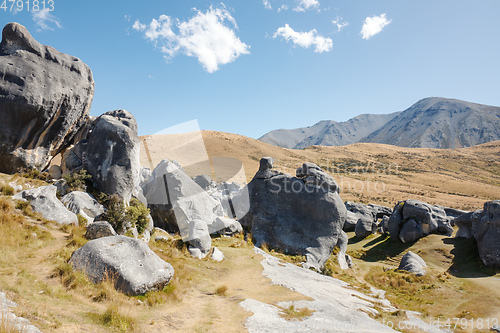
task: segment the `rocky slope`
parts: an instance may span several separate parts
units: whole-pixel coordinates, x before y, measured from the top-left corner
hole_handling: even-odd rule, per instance
[[[309,127],[287,130],[283,129],[272,131],[259,138],[260,141],[286,148],[302,149],[312,145],[329,146],[341,146],[358,142],[366,142],[388,144],[404,147],[423,148],[461,148],[498,140],[500,139],[500,107],[478,104],[459,100],[436,97],[431,97],[420,100],[405,111],[382,115],[364,114],[351,119],[345,122],[323,121]]]
[[[363,142],[383,143],[405,147],[432,148],[455,148],[468,147],[500,139],[500,107],[489,106],[452,99],[434,97],[421,100],[360,141]]]
[[[400,113],[398,112],[390,114],[363,114],[344,122],[338,122],[330,120],[321,121],[312,126],[294,129],[281,129],[272,131],[259,138],[260,141],[286,148],[290,148],[301,149],[312,145],[333,146],[341,146],[351,144],[357,142],[362,138],[366,136],[385,124]]]

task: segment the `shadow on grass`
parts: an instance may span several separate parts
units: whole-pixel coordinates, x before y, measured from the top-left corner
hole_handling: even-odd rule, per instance
[[[398,240],[394,240],[386,234],[381,234],[363,246],[363,248],[360,252],[359,259],[361,259],[370,262],[375,262],[388,259],[389,258],[396,257],[405,251],[414,244],[414,242],[408,243],[403,243]],[[353,237],[349,240],[349,244],[354,244],[360,241],[358,237]]]
[[[463,238],[444,238],[442,243],[454,245],[454,249],[450,251],[453,255],[452,264],[448,270],[451,275],[462,278],[474,278],[494,276],[500,272],[499,268],[485,266],[481,260],[479,254],[476,241],[474,238],[467,239]]]

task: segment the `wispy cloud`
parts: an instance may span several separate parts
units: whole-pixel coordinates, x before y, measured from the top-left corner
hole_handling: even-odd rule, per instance
[[[284,25],[286,26],[278,28],[272,38],[276,38],[280,36],[288,42],[290,40],[295,44],[299,46],[304,48],[308,48],[315,45],[315,52],[319,53],[332,51],[333,43],[331,38],[326,38],[320,35],[318,35],[316,29],[314,29],[308,32],[296,32],[287,24]]]
[[[377,16],[367,17],[364,22],[362,28],[361,32],[362,38],[367,40],[379,33],[388,25],[393,21],[389,19],[387,19],[385,12],[383,15]]]
[[[60,28],[58,29],[62,28],[62,24],[61,24],[59,19],[55,16],[50,13],[49,8],[45,8],[36,12],[33,12],[32,17],[35,23],[38,28],[38,31],[49,30],[53,31],[55,27]]]
[[[298,2],[297,6],[292,9],[295,11],[300,12],[304,12],[307,10],[318,8],[319,8],[320,4],[318,0],[298,0]]]
[[[277,12],[279,13],[279,12],[288,10],[289,8],[287,5],[283,4],[278,8]]]
[[[179,53],[192,57],[196,57],[205,69],[210,73],[217,71],[219,66],[232,62],[237,59],[240,55],[249,54],[250,47],[244,43],[236,36],[235,31],[238,29],[235,20],[225,8],[211,8],[204,13],[198,10],[196,15],[187,21],[180,21],[169,16],[165,15],[161,15],[158,20],[154,19],[148,24],[144,24],[137,20],[131,28],[144,33],[144,36],[154,43],[156,47],[160,47],[167,60],[171,59]],[[229,23],[233,27],[228,27],[225,23]],[[174,29],[179,30],[174,33]]]
[[[337,17],[336,19],[331,22],[337,27],[337,32],[340,32],[341,30],[349,25],[349,23],[345,21],[343,21],[342,17]]]
[[[270,0],[263,0],[263,4],[266,9],[272,10],[272,7],[270,2],[268,1]]]

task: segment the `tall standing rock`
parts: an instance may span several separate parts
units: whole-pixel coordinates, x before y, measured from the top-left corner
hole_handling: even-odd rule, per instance
[[[24,26],[17,23],[10,23],[3,28],[0,49],[0,172],[13,173],[24,167],[42,169],[46,167],[52,157],[70,145],[76,134],[87,120],[94,92],[94,82],[90,68],[76,57],[61,53],[49,46],[42,45],[33,38]]]
[[[97,118],[87,125],[87,132],[75,146],[65,152],[62,161],[62,168],[65,173],[86,169],[92,177],[94,184],[103,192],[111,195],[116,194],[128,202],[135,188],[140,182],[140,141],[138,135],[136,121],[132,114],[122,109],[107,112]]]
[[[134,189],[140,183],[140,143],[136,121],[132,114],[124,110],[108,111],[95,120],[95,124],[88,136],[86,144],[83,162],[84,167],[92,176],[92,180],[100,190],[108,194],[117,194],[128,202]]]
[[[286,252],[303,255],[307,257],[307,263],[303,266],[320,269],[329,257],[341,234],[347,213],[346,208],[338,193],[338,187],[334,179],[317,166],[311,163],[304,163],[302,167],[297,169],[297,177],[279,173],[272,169],[272,159],[266,158],[261,160],[260,169],[248,185],[248,191],[250,199],[250,208],[248,213],[243,219],[244,226],[251,227],[252,234],[257,246],[265,244],[271,247],[278,248]]]

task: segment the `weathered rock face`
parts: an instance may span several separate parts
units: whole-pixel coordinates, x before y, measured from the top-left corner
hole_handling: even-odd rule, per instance
[[[357,203],[346,201],[345,204],[347,211],[347,217],[346,222],[344,225],[344,231],[355,231],[357,237],[364,238],[376,231],[378,227],[377,222],[379,218],[383,218],[385,216],[390,216],[393,211],[389,208],[384,206],[372,204],[366,205],[361,203]]]
[[[210,235],[211,234],[218,234],[223,235],[230,236],[234,235],[243,231],[241,224],[236,220],[230,218],[224,217],[218,217],[211,223],[213,224],[208,225]]]
[[[102,214],[106,211],[105,207],[97,202],[91,195],[85,192],[78,191],[74,191],[67,194],[61,198],[61,202],[73,213],[82,215],[86,219],[88,224],[92,223],[96,217]]]
[[[91,240],[100,238],[104,237],[113,236],[117,235],[111,224],[106,221],[99,221],[97,222],[91,223],[87,228],[86,235],[85,233],[85,238]]]
[[[339,238],[346,216],[346,209],[335,187],[333,178],[314,165],[310,164],[305,164],[296,171],[300,178],[278,173],[271,169],[272,165],[267,157],[261,163],[261,167],[257,174],[247,186],[250,199],[250,208],[248,213],[243,219],[245,225],[250,227],[252,234],[257,246],[264,244],[277,248],[289,253],[305,255],[307,259],[306,266],[320,269],[329,257]]]
[[[195,177],[194,176],[193,180],[195,183],[199,185],[202,189],[206,191],[211,189],[215,187],[216,185],[216,183],[212,180],[210,176],[206,175],[199,175]]]
[[[348,238],[347,234],[343,231],[341,231],[338,238],[336,246],[340,249],[337,255],[338,262],[341,268],[345,270],[345,269],[352,268],[352,258],[347,254],[345,253],[347,252]]]
[[[146,197],[156,226],[171,231],[180,231],[184,241],[188,241],[193,246],[201,250],[205,256],[210,249],[211,241],[208,229],[208,225],[212,224],[217,218],[216,212],[221,210],[220,204],[212,198],[197,184],[176,165],[168,160],[162,160],[154,170],[149,180],[143,187],[145,197]]]
[[[10,23],[4,27],[0,47],[0,116],[0,172],[14,173],[22,167],[44,169],[52,157],[70,145],[73,138],[87,120],[94,92],[94,83],[90,68],[77,58],[59,52],[51,47],[40,45],[21,24]]]
[[[73,147],[64,154],[61,166],[64,173],[73,172],[82,169],[86,169],[92,177],[94,184],[103,192],[110,195],[116,194],[128,202],[135,188],[140,182],[140,143],[137,132],[137,124],[132,114],[125,110],[108,111],[94,120],[88,127],[88,133]]]
[[[78,220],[77,216],[66,208],[56,196],[57,191],[57,187],[53,185],[49,185],[31,189],[20,192],[13,196],[14,199],[28,201],[31,205],[34,211],[38,212],[46,219],[54,221],[60,224],[78,224]]]
[[[451,224],[454,218],[451,216],[447,216],[446,212],[442,206],[433,206],[421,201],[415,200],[400,201],[395,207],[389,221],[389,232],[392,239],[398,239],[403,243],[415,241],[429,234],[434,233],[444,234],[450,236],[454,232]]]
[[[418,276],[422,276],[426,274],[426,270],[425,269],[427,266],[424,260],[419,256],[411,251],[408,251],[402,258],[399,266],[398,269],[407,271],[415,274]]]
[[[87,138],[87,140],[83,163],[84,167],[92,176],[92,180],[100,190],[108,194],[116,194],[123,198],[127,203],[130,199],[134,188],[140,181],[139,175],[140,169],[140,142],[137,132],[137,124],[132,114],[124,110],[116,110],[107,112],[96,119],[95,124]]]
[[[151,290],[162,290],[172,277],[174,273],[174,269],[171,265],[160,258],[149,248],[145,242],[124,236],[111,236],[96,239],[89,242],[79,249],[74,252],[70,259],[70,263],[74,269],[80,270],[84,272],[92,282],[99,283],[109,277],[114,279],[116,289],[128,295],[138,295],[143,294]]]
[[[473,237],[476,239],[480,256],[484,264],[488,266],[493,266],[500,267],[500,200],[486,202],[484,205],[484,209],[464,214],[454,220],[459,229],[455,237],[464,237],[468,238]]]

